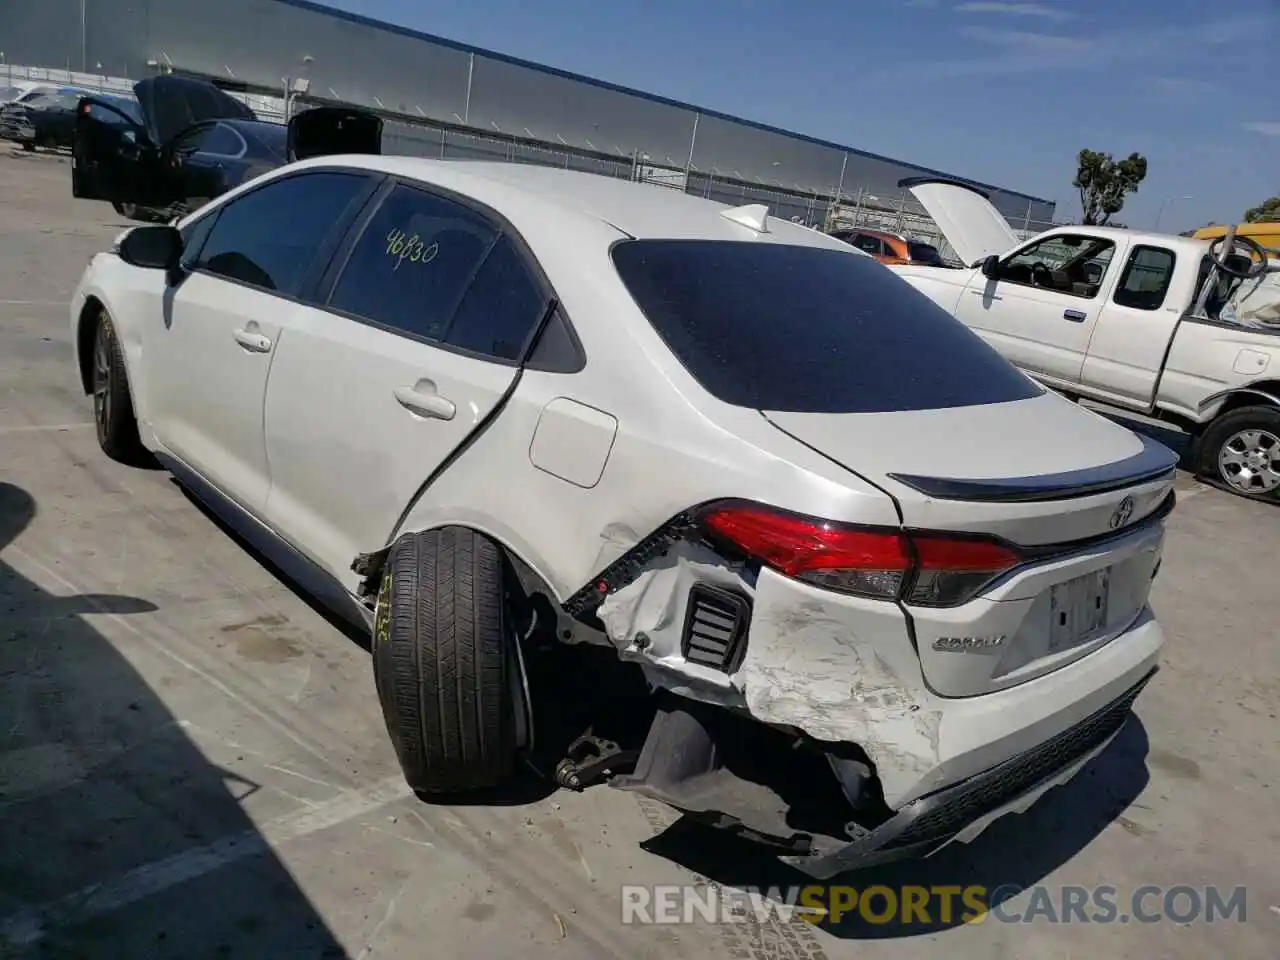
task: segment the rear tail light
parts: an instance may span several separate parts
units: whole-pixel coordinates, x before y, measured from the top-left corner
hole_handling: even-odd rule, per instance
[[[745,555],[785,575],[825,588],[860,596],[934,606],[953,605],[974,597],[989,583],[1023,562],[1016,549],[993,540],[938,533],[922,533],[857,527],[793,515],[756,505],[713,506],[700,517],[703,527],[712,536],[727,542]]]

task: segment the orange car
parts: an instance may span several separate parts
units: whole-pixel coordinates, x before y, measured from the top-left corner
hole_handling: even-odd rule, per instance
[[[884,264],[922,264],[943,267],[947,266],[937,248],[931,244],[908,239],[898,234],[863,228],[832,231],[833,236],[871,255]]]

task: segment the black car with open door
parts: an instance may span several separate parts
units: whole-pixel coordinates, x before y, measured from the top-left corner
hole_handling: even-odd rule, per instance
[[[77,108],[72,171],[73,196],[111,202],[118,212],[137,219],[166,219],[197,207],[248,180],[284,164],[314,156],[343,153],[380,154],[383,122],[378,117],[354,108],[331,106],[317,107],[297,113],[288,125],[259,120],[248,106],[205,80],[168,75],[145,79],[134,86],[138,109],[129,114],[107,98],[88,96],[81,99]]]

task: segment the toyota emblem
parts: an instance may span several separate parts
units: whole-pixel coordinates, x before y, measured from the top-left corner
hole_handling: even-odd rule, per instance
[[[1130,496],[1126,496],[1119,504],[1110,518],[1109,525],[1111,529],[1117,529],[1121,527],[1129,521],[1132,515],[1134,508],[1134,499]]]

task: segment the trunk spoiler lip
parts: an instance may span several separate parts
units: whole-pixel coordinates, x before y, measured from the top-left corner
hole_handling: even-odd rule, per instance
[[[918,492],[937,499],[982,502],[1028,503],[1083,498],[1158,480],[1174,474],[1180,457],[1168,447],[1141,434],[1142,450],[1131,457],[1099,466],[1039,476],[984,479],[947,478],[889,472],[889,478]]]

